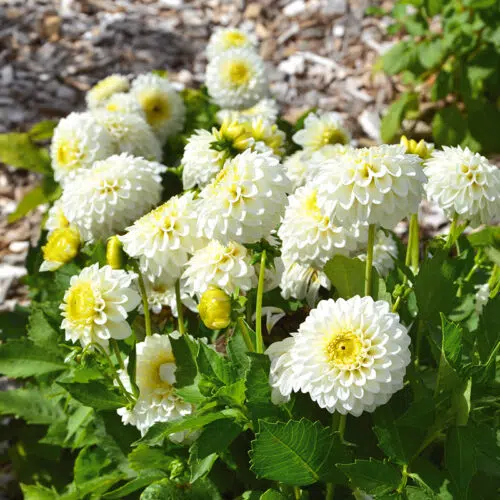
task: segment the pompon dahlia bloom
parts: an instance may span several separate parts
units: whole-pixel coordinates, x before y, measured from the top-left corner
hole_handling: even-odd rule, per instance
[[[103,109],[109,112],[117,113],[122,114],[134,114],[139,116],[145,120],[146,116],[140,104],[133,94],[120,92],[115,94],[114,94],[108,99],[103,107]]]
[[[471,151],[467,148],[443,146],[443,151],[434,151],[431,157],[425,164],[425,172],[428,177],[426,188],[427,197],[438,204],[445,212],[450,219],[457,214],[462,221],[468,220],[472,226],[489,223],[493,220],[500,218],[500,169],[489,163],[485,157]]]
[[[190,189],[196,186],[202,188],[210,182],[222,168],[227,157],[227,151],[217,151],[210,146],[218,140],[211,132],[202,129],[196,130],[194,134],[190,136],[185,147],[181,163],[183,167],[182,177],[184,189]]]
[[[283,164],[287,174],[292,183],[294,190],[304,185],[308,177],[308,164],[310,155],[302,150],[299,150],[284,159]]]
[[[330,258],[337,254],[348,255],[357,250],[359,244],[366,240],[367,234],[366,227],[356,224],[341,226],[336,220],[332,219],[321,210],[317,203],[317,187],[307,184],[289,196],[283,220],[277,234],[282,241],[282,254],[287,256],[289,260],[317,268],[322,268]]]
[[[239,29],[233,28],[218,28],[211,36],[206,49],[207,58],[210,60],[222,53],[229,50],[239,48],[247,48],[251,49],[255,48],[255,42],[249,34]]]
[[[173,285],[181,275],[184,266],[193,251],[204,243],[203,239],[197,238],[196,232],[197,204],[193,198],[195,193],[188,192],[180,196],[174,196],[165,203],[139,219],[131,226],[127,228],[127,232],[119,237],[125,252],[132,257],[139,258],[141,271],[152,281],[159,279],[166,285]]]
[[[250,255],[245,247],[235,242],[230,242],[225,246],[214,239],[203,248],[195,252],[187,263],[183,277],[186,289],[190,294],[195,294],[199,297],[211,286],[215,286],[221,289],[230,296],[238,288],[243,291],[249,291],[252,287],[255,274]]]
[[[137,157],[141,157],[151,161],[161,161],[163,155],[161,146],[156,136],[145,120],[138,115],[131,113],[125,114],[101,110],[97,110],[94,115],[99,124],[103,126],[109,133],[113,139],[115,150],[119,153],[128,153]]]
[[[173,316],[177,318],[178,314],[175,287],[164,283],[161,279],[158,279],[153,282],[146,278],[145,285],[148,299],[149,309],[155,314],[159,314],[164,306],[168,306],[171,310]],[[197,305],[193,298],[187,293],[185,286],[181,282],[180,286],[181,298],[182,303],[189,309],[194,312],[197,312]]]
[[[109,266],[99,267],[97,263],[83,269],[80,274],[71,277],[70,285],[64,296],[63,302],[60,306],[63,318],[61,328],[65,330],[67,340],[75,343],[79,341],[83,347],[92,342],[97,343],[106,348],[111,338],[122,339],[129,337],[132,332],[130,325],[126,321],[128,313],[137,307],[141,300],[139,295],[132,286],[136,274],[120,270],[114,270]]]
[[[185,107],[182,98],[168,80],[158,75],[150,74],[141,74],[132,82],[131,93],[138,101],[146,117],[146,120],[161,141],[164,142],[167,137],[180,132],[183,128],[185,120]]]
[[[284,266],[279,285],[282,297],[286,299],[294,298],[300,300],[306,300],[309,306],[314,307],[319,297],[320,288],[330,290],[331,284],[324,272],[315,268],[289,260],[285,255],[281,258]]]
[[[354,149],[342,156],[341,160],[333,159],[325,162],[314,182],[318,189],[318,204],[329,216],[336,216],[340,221],[354,223],[358,221],[374,224],[390,229],[407,216],[417,212],[426,179],[418,156],[405,154],[403,145],[383,145],[369,148]]]
[[[393,394],[402,388],[406,367],[410,361],[410,338],[405,327],[399,321],[399,315],[390,312],[390,305],[384,301],[375,301],[370,297],[356,296],[348,300],[322,300],[291,337],[271,345],[266,352],[271,360],[270,383],[273,389],[275,402],[286,401],[292,392],[306,392],[321,408],[325,408],[331,413],[336,412],[358,416],[365,411],[372,412],[377,407],[387,402]]]
[[[348,154],[355,149],[349,145],[336,144],[334,145],[326,145],[315,151],[307,158],[307,162],[306,180],[314,181],[322,169],[336,168],[336,163],[328,160],[337,160],[341,162],[344,155]]]
[[[162,187],[160,174],[166,170],[166,166],[122,153],[95,163],[91,169],[83,171],[78,177],[66,183],[62,198],[63,211],[70,223],[74,224],[80,232],[84,241],[93,241],[100,238],[105,239],[124,230],[126,226],[135,220],[160,201]]]
[[[225,120],[241,120],[239,121],[250,120],[253,118],[260,118],[274,124],[278,117],[279,109],[276,100],[268,98],[264,98],[252,107],[243,110],[223,109],[217,112],[216,117],[217,121],[221,123]]]
[[[386,277],[395,265],[395,260],[398,256],[398,247],[394,238],[391,234],[387,235],[384,230],[378,230],[376,236],[373,251],[373,265],[381,277]],[[367,256],[365,252],[356,256],[359,260],[366,261]]]
[[[326,145],[341,144],[345,145],[350,143],[351,139],[350,134],[343,124],[342,118],[339,114],[332,112],[328,112],[320,114],[311,113],[307,116],[304,122],[304,128],[296,132],[293,137],[293,141],[297,144],[301,146],[306,150],[315,151]]]
[[[105,105],[110,97],[117,93],[128,92],[130,85],[128,79],[126,76],[118,74],[113,74],[101,80],[88,91],[86,95],[86,100],[88,108],[93,109],[101,107]]]
[[[50,151],[55,179],[61,183],[72,178],[82,169],[89,169],[96,161],[105,159],[116,152],[111,135],[89,112],[81,113],[75,112],[60,120],[54,131]]]
[[[208,63],[206,70],[206,83],[209,94],[216,104],[224,108],[243,109],[253,106],[260,100],[266,96],[268,89],[264,62],[260,56],[252,50],[244,49],[232,49],[217,55]]]
[[[198,224],[199,233],[204,235],[209,239],[217,239],[224,243],[232,240],[241,243],[251,243],[267,236],[277,226],[284,211],[287,200],[286,194],[290,189],[290,182],[278,160],[271,152],[259,153],[247,150],[227,162],[214,180],[201,191]]]
[[[122,423],[132,425],[138,428],[142,436],[156,422],[166,422],[192,413],[194,409],[192,405],[184,401],[175,393],[176,371],[176,364],[170,340],[176,337],[177,331],[169,335],[153,334],[136,345],[137,358],[136,363],[136,383],[139,389],[139,397],[133,409],[121,408],[116,411],[122,418]],[[187,432],[180,432],[168,436],[172,441],[181,443],[187,436]],[[121,369],[120,378],[127,389],[131,389],[130,381],[125,371]]]

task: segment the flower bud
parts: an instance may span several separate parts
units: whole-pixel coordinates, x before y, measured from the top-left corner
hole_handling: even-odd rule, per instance
[[[80,245],[80,236],[78,231],[72,227],[67,227],[54,230],[49,236],[47,243],[42,249],[44,261],[40,267],[40,271],[53,271],[70,261],[77,255]]]
[[[107,240],[106,253],[106,263],[114,269],[122,269],[123,265],[123,256],[122,243],[116,235],[111,237]]]
[[[198,309],[201,318],[206,327],[213,330],[217,330],[225,328],[228,326],[231,320],[231,298],[221,289],[214,287],[210,287],[205,291],[201,297]]]
[[[429,158],[432,152],[433,148],[431,145],[427,144],[424,140],[421,140],[417,143],[414,139],[409,140],[406,136],[402,135],[400,140],[400,144],[404,146],[407,154],[414,154],[418,155],[421,159],[425,160]]]

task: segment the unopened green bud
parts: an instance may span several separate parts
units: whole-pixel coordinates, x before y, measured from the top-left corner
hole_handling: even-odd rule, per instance
[[[123,266],[123,256],[122,243],[116,235],[109,238],[107,242],[106,251],[106,263],[114,269],[121,269]]]
[[[225,328],[230,324],[231,318],[231,298],[221,289],[214,287],[210,287],[202,295],[198,306],[198,310],[201,318],[206,327],[213,330],[217,330]]]

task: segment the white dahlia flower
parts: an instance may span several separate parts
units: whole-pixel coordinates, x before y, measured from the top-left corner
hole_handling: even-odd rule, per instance
[[[306,180],[314,181],[314,179],[318,176],[322,169],[336,168],[337,162],[328,160],[337,160],[341,162],[344,155],[349,154],[354,148],[349,145],[336,144],[334,145],[326,145],[315,151],[306,160],[307,165]]]
[[[167,422],[191,414],[194,408],[175,394],[176,370],[176,363],[171,344],[170,337],[176,338],[177,331],[170,335],[153,334],[136,345],[137,358],[136,363],[136,383],[139,389],[139,397],[133,409],[121,408],[116,411],[122,418],[122,423],[136,426],[143,436],[151,426],[158,422]],[[173,442],[183,442],[187,436],[187,432],[180,432],[168,436]],[[127,389],[131,389],[130,381],[125,371],[121,369],[120,378]]]
[[[282,297],[286,299],[294,298],[300,300],[306,300],[309,306],[313,307],[316,303],[319,296],[320,288],[330,290],[331,284],[324,272],[309,266],[288,260],[286,256],[282,257],[284,268],[281,278],[280,287]]]
[[[44,224],[44,228],[50,233],[56,229],[60,229],[67,228],[70,224],[64,213],[62,201],[62,198],[57,199],[48,211],[46,220]]]
[[[387,235],[384,230],[378,230],[375,240],[373,251],[373,265],[381,277],[386,277],[395,265],[395,260],[398,256],[398,247],[396,242],[391,234]],[[366,252],[364,252],[355,257],[365,262],[367,257]]]
[[[63,318],[61,327],[65,332],[65,339],[74,343],[79,341],[83,347],[92,342],[97,343],[106,348],[110,338],[121,339],[129,337],[132,332],[130,325],[126,321],[128,313],[137,307],[141,300],[139,295],[133,287],[133,282],[136,277],[134,273],[127,272],[123,270],[114,270],[109,266],[99,267],[97,263],[83,269],[80,274],[71,277],[70,285],[64,296],[63,302],[60,306]]]
[[[160,174],[167,169],[158,163],[131,156],[124,153],[95,163],[91,169],[83,171],[79,176],[66,184],[62,197],[62,204],[64,213],[69,221],[77,227],[85,241],[92,241],[100,238],[105,239],[124,230],[126,226],[135,220],[160,201],[162,187]]]
[[[366,227],[359,224],[340,226],[337,220],[332,219],[321,210],[317,203],[317,187],[307,184],[288,197],[288,202],[282,223],[278,231],[278,235],[282,241],[282,254],[287,256],[289,260],[317,268],[322,268],[326,262],[336,254],[349,255],[358,248],[359,242],[366,241],[367,235]]]
[[[119,238],[123,245],[124,251],[132,257],[139,258],[141,271],[152,281],[159,279],[167,285],[173,285],[181,275],[185,264],[193,251],[204,243],[196,234],[196,205],[193,192],[188,192],[180,196],[174,196],[165,203],[139,219],[131,226],[127,228],[127,232]]]
[[[488,224],[493,220],[500,218],[500,169],[488,162],[486,158],[465,148],[444,146],[442,151],[434,151],[431,157],[425,164],[425,172],[428,177],[426,188],[427,197],[438,204],[450,219],[457,214],[462,221],[469,221],[474,228],[482,223]]]
[[[141,74],[132,82],[131,93],[138,101],[146,117],[146,121],[152,128],[162,143],[166,138],[179,132],[183,129],[185,118],[185,107],[182,98],[167,79],[153,74]]]
[[[206,83],[209,94],[216,103],[223,108],[244,109],[253,106],[267,94],[268,88],[264,62],[260,56],[251,49],[231,49],[216,56],[207,64],[206,75]]]
[[[484,306],[488,303],[490,296],[490,288],[488,283],[480,285],[476,285],[475,304],[475,310],[478,315],[482,313]]]
[[[151,281],[146,278],[145,285],[148,299],[149,309],[155,314],[159,314],[164,306],[168,306],[171,310],[174,317],[178,316],[177,304],[176,300],[175,287],[164,283],[160,280]],[[185,287],[181,281],[180,287],[181,299],[184,306],[194,312],[197,312],[197,305],[193,298],[188,294]]]
[[[226,163],[212,183],[206,186],[200,193],[200,210],[198,221],[199,232],[204,234],[208,239],[217,239],[223,242],[236,241],[240,243],[251,243],[269,235],[270,232],[279,222],[287,201],[286,194],[290,189],[290,182],[278,160],[271,152],[259,153],[247,150]]]
[[[183,275],[186,290],[191,294],[195,294],[199,297],[211,286],[216,286],[229,295],[233,294],[236,290],[247,291],[252,288],[255,274],[254,268],[251,263],[251,257],[246,248],[238,243],[230,242],[225,246],[214,239],[203,248],[195,252],[186,265],[186,269]]]
[[[185,147],[181,163],[183,167],[183,185],[184,189],[190,189],[196,186],[202,188],[210,182],[222,168],[227,157],[226,151],[217,151],[211,147],[212,143],[218,140],[211,132],[202,129],[196,130],[194,134],[190,136]]]
[[[293,137],[293,141],[297,144],[301,146],[306,150],[315,151],[326,145],[341,144],[345,145],[350,143],[351,137],[347,129],[344,127],[342,117],[337,113],[331,112],[321,113],[322,114],[311,113],[307,116],[304,122],[304,128],[296,132]]]
[[[283,164],[287,174],[292,183],[294,190],[304,185],[308,177],[308,161],[310,155],[302,150],[299,150],[291,155],[284,159]]]
[[[128,93],[124,93],[121,92],[114,94],[108,99],[103,108],[105,110],[109,112],[117,113],[122,114],[134,114],[139,116],[145,120],[146,116],[139,102],[134,95]]]
[[[209,61],[222,53],[232,49],[241,48],[245,48],[254,49],[256,45],[255,40],[246,32],[236,28],[218,28],[211,36],[206,49],[207,57]]]
[[[348,300],[340,299],[336,301],[332,299],[321,301],[291,337],[271,345],[266,352],[271,359],[270,384],[275,392],[274,401],[287,400],[292,392],[306,392],[321,408],[325,408],[331,413],[336,412],[360,416],[364,411],[373,412],[375,408],[386,403],[394,393],[402,389],[406,368],[410,361],[410,338],[405,327],[399,321],[399,315],[390,312],[390,305],[384,301],[375,301],[370,297],[356,296]]]
[[[118,74],[113,74],[101,80],[88,91],[86,95],[86,101],[89,109],[93,109],[101,107],[105,105],[111,96],[117,93],[128,92],[130,85],[128,79],[126,76]]]
[[[128,153],[137,157],[141,157],[151,161],[161,161],[162,157],[162,148],[156,136],[145,120],[138,115],[133,113],[125,114],[99,110],[94,113],[96,119],[109,133],[113,139],[115,150],[119,153]]]
[[[405,154],[403,145],[383,145],[375,147],[356,149],[344,155],[340,159],[333,159],[325,162],[318,176],[313,180],[318,189],[318,203],[328,215],[336,217],[345,222],[366,222],[390,229],[405,217],[417,212],[426,179],[418,156]],[[328,162],[335,162],[331,166]]]
[[[217,112],[216,117],[218,123],[223,123],[224,120],[238,120],[242,121],[246,120],[250,120],[255,117],[265,120],[271,123],[275,123],[278,117],[279,109],[276,100],[268,98],[264,98],[252,107],[241,110],[223,109]]]
[[[105,159],[116,152],[112,138],[105,128],[97,122],[90,112],[83,113],[73,113],[60,120],[54,131],[50,151],[55,179],[61,183],[72,178],[82,169],[89,169],[96,161]]]

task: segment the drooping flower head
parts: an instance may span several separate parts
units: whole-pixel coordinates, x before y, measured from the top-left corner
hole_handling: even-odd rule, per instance
[[[83,269],[80,274],[71,277],[69,289],[66,291],[63,302],[60,307],[64,318],[61,327],[66,332],[66,340],[75,342],[79,341],[83,347],[92,342],[97,343],[106,348],[111,338],[122,339],[129,337],[132,332],[130,325],[126,321],[128,313],[137,307],[140,301],[140,296],[134,289],[132,285],[136,275],[122,270],[114,270],[109,266],[100,267],[97,263]]]
[[[500,169],[488,162],[485,157],[471,151],[467,148],[444,146],[442,151],[434,151],[431,157],[425,164],[425,172],[428,177],[426,188],[427,197],[438,204],[451,220],[457,214],[462,221],[469,221],[472,226],[476,226],[482,223],[488,224],[493,220],[500,218]]]
[[[426,180],[418,156],[405,154],[403,145],[383,145],[374,147],[356,149],[347,153],[340,158],[326,161],[314,181],[318,189],[318,204],[331,216],[335,216],[343,222],[365,222],[391,229],[404,218],[417,211],[423,192],[423,185]]]
[[[114,155],[102,161],[96,162],[92,168],[84,171],[76,178],[66,184],[62,197],[62,204],[64,213],[69,221],[77,227],[84,241],[92,241],[100,238],[104,240],[113,235],[122,232],[126,226],[135,220],[159,202],[161,194],[161,173],[165,171],[166,167],[158,163],[131,156],[124,153],[120,155]]]
[[[247,150],[233,159],[226,162],[223,168],[212,182],[204,188],[200,194],[200,209],[198,223],[199,232],[210,239],[217,239],[222,242],[228,242],[232,240],[241,243],[251,243],[269,235],[270,231],[278,224],[285,207],[287,199],[286,194],[290,189],[290,183],[282,167],[277,159],[271,152],[259,153]]]
[[[398,247],[392,235],[390,234],[386,234],[384,230],[379,230],[376,235],[373,251],[373,265],[381,277],[386,277],[395,265],[395,260],[398,256]],[[355,256],[362,261],[366,261],[366,251]]]
[[[249,108],[265,97],[268,91],[268,86],[265,71],[265,64],[259,55],[250,49],[241,48],[228,50],[215,56],[209,63],[206,70],[206,83],[209,95],[221,108],[242,109]]]
[[[176,371],[177,367],[170,339],[179,335],[175,332],[170,335],[162,335],[156,334],[146,337],[144,341],[136,345],[137,358],[136,365],[136,383],[139,389],[139,397],[133,409],[121,408],[116,411],[122,418],[122,423],[136,426],[143,436],[151,426],[158,422],[167,422],[191,414],[194,409],[192,405],[184,401],[175,393]],[[173,442],[182,442],[186,436],[186,432],[180,432],[168,436]],[[123,369],[120,374],[120,378],[127,389],[131,388],[130,380]]]
[[[168,80],[158,75],[152,74],[141,74],[132,82],[131,93],[138,101],[146,117],[146,120],[163,144],[167,137],[175,134],[181,131],[184,125],[185,117],[185,107],[181,97]]]
[[[275,123],[278,117],[279,109],[276,100],[268,98],[264,98],[251,107],[243,110],[223,109],[217,112],[216,117],[218,122],[221,123],[226,119],[235,120],[250,120],[254,118],[259,118],[271,123]]]
[[[289,202],[281,225],[278,231],[278,235],[282,241],[282,254],[290,260],[309,266],[321,269],[327,261],[337,254],[348,255],[357,249],[359,244],[366,240],[366,228],[359,224],[352,224],[343,226],[322,211],[317,202],[317,187],[307,184],[299,189],[288,198]]]
[[[111,96],[117,93],[127,92],[130,86],[128,79],[126,76],[118,74],[113,74],[101,80],[88,91],[86,95],[86,101],[89,109],[93,109],[101,107],[105,105]]]
[[[72,113],[65,118],[61,119],[55,129],[50,150],[55,179],[60,182],[73,178],[80,170],[90,168],[96,161],[105,159],[116,152],[114,146],[112,138],[105,128],[101,125],[97,121],[91,114],[87,113]]]
[[[332,112],[328,112],[320,114],[312,113],[307,116],[304,122],[304,128],[296,132],[293,137],[293,141],[297,144],[301,146],[306,150],[315,151],[326,145],[331,145],[338,144],[347,145],[351,140],[350,134],[343,124],[343,122],[339,114]]]
[[[406,367],[410,361],[410,338],[405,327],[399,321],[399,315],[390,312],[390,304],[384,301],[375,301],[370,297],[356,296],[348,300],[340,299],[336,301],[332,299],[321,301],[300,326],[298,331],[283,341],[272,344],[266,352],[271,360],[270,383],[273,388],[275,402],[287,401],[293,391],[307,393],[321,408],[325,408],[331,413],[336,412],[358,416],[365,411],[372,412],[377,407],[387,402],[393,394],[402,388]]]
[[[212,34],[208,43],[206,51],[208,60],[210,60],[224,52],[232,49],[241,48],[248,48],[250,49],[255,48],[254,40],[245,32],[239,29],[233,28],[219,28]]]
[[[131,226],[127,228],[127,232],[120,238],[124,246],[125,252],[132,257],[139,258],[141,271],[152,281],[159,279],[166,285],[173,285],[177,279],[181,276],[183,267],[192,252],[204,243],[203,239],[196,238],[196,204],[193,193],[188,192],[180,196],[174,196],[165,203],[139,219]]]
[[[186,265],[186,269],[183,275],[185,286],[189,293],[195,294],[199,297],[211,286],[215,286],[221,289],[230,296],[238,288],[242,291],[249,291],[253,286],[253,279],[255,275],[254,268],[251,263],[251,257],[246,248],[238,243],[232,242],[224,245],[213,239],[203,248],[195,252]]]

